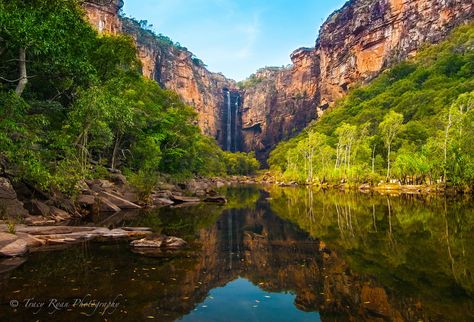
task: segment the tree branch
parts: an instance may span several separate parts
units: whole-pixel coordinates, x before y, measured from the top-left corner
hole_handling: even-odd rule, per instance
[[[7,79],[0,76],[0,80],[2,80],[6,82],[13,83],[15,83],[21,80],[23,78],[21,77],[17,79],[13,80],[11,80]],[[28,76],[25,78],[29,79],[37,77],[37,75],[32,75],[34,76]]]

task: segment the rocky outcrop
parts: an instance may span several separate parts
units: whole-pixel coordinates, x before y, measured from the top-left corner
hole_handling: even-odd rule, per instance
[[[291,54],[293,65],[287,68],[266,68],[256,72],[257,85],[244,90],[242,116],[243,128],[243,144],[246,151],[258,151],[257,156],[263,162],[270,150],[277,143],[283,139],[291,136],[303,129],[310,121],[316,117],[316,107],[317,102],[319,58],[315,53],[315,49],[301,48]]]
[[[206,69],[205,65],[190,52],[186,48],[175,45],[168,38],[153,33],[143,28],[134,20],[121,17],[123,26],[122,30],[126,34],[130,35],[135,39],[143,66],[143,75],[156,81],[163,87],[174,91],[180,95],[186,103],[194,107],[198,115],[198,124],[204,133],[215,138],[222,144],[224,139],[223,121],[222,123],[225,98],[222,91],[226,88],[236,88],[236,83],[219,73],[213,73]]]
[[[17,225],[15,234],[7,233],[7,226],[0,224],[0,257],[12,257],[21,256],[29,251],[33,251],[38,248],[46,249],[51,246],[64,245],[62,246],[77,244],[86,241],[97,240],[104,241],[120,239],[131,240],[142,238],[152,234],[151,229],[146,227],[126,227],[111,229],[100,227],[59,226],[47,226],[37,227]],[[167,240],[169,247],[180,245],[180,241],[174,237],[168,237]]]
[[[203,133],[215,138],[223,145],[224,136],[223,119],[223,108],[225,101],[223,89],[236,89],[236,83],[219,73],[213,73],[206,69],[204,64],[185,48],[175,44],[167,37],[155,34],[141,25],[138,21],[120,16],[119,11],[123,4],[122,0],[103,1],[95,0],[83,4],[90,23],[101,33],[117,34],[121,33],[129,35],[135,40],[137,46],[139,59],[142,63],[142,72],[145,77],[156,81],[164,88],[172,90],[179,94],[186,103],[194,107],[198,115],[197,122]]]
[[[10,181],[6,178],[0,176],[0,219],[17,218],[25,217],[28,213],[23,207],[23,203],[17,199],[17,194],[12,185]]]
[[[117,34],[121,32],[121,22],[117,14],[123,5],[123,0],[87,0],[89,1],[84,1],[83,6],[85,10],[87,17],[91,24],[93,26],[101,33],[113,34]]]
[[[474,4],[469,0],[351,0],[329,17],[322,27],[314,49],[304,48],[296,50],[291,56],[293,63],[292,67],[280,69],[265,69],[256,74],[259,80],[253,87],[245,89],[243,112],[245,150],[254,150],[264,158],[272,147],[280,140],[291,136],[303,128],[337,100],[345,95],[349,89],[356,84],[370,80],[392,64],[413,56],[426,43],[435,43],[445,38],[454,27],[470,20],[474,17]]]
[[[286,68],[265,68],[255,74],[257,81],[239,93],[234,82],[221,74],[208,71],[205,65],[187,49],[173,43],[166,37],[152,33],[135,20],[119,17],[118,12],[122,4],[121,0],[106,1],[95,0],[84,4],[89,21],[101,32],[128,34],[135,39],[143,69],[143,75],[160,83],[163,87],[177,92],[185,102],[193,106],[198,114],[198,124],[204,133],[215,138],[224,149],[235,150],[255,151],[260,160],[265,160],[270,150],[280,141],[296,134],[348,92],[355,84],[368,81],[394,63],[415,55],[423,44],[440,42],[456,26],[474,18],[474,6],[470,0],[351,0],[329,17],[322,27],[314,48],[299,48],[291,54],[292,65]],[[232,92],[231,100],[227,95]]]

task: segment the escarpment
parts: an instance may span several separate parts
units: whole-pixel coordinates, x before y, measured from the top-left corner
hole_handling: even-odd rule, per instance
[[[386,68],[393,64],[414,56],[423,45],[429,43],[436,43],[444,39],[454,27],[472,20],[474,16],[474,4],[469,0],[351,0],[328,18],[321,28],[319,36],[313,49],[303,48],[295,51],[291,56],[293,63],[292,67],[276,70],[269,69],[257,73],[258,82],[244,91],[243,124],[248,124],[248,128],[244,128],[244,146],[247,151],[256,151],[260,159],[265,159],[271,149],[280,141],[297,133],[347,93],[350,88],[357,84],[369,81]]]
[[[314,48],[299,48],[291,54],[292,65],[285,68],[265,68],[258,71],[249,85],[238,90],[235,82],[218,73],[210,72],[203,63],[185,48],[178,46],[165,37],[156,35],[134,20],[121,17],[118,13],[123,3],[119,0],[108,1],[104,4],[99,0],[95,0],[95,4],[88,3],[84,4],[89,20],[100,32],[128,34],[135,39],[145,76],[158,82],[165,88],[176,91],[186,102],[194,107],[198,115],[198,124],[204,133],[215,138],[224,149],[231,150],[255,151],[259,159],[264,161],[273,147],[279,142],[298,133],[357,84],[367,82],[393,64],[414,56],[424,44],[438,42],[444,39],[454,27],[474,19],[474,6],[471,0],[350,0],[340,9],[331,14],[321,28]]]
[[[197,123],[204,134],[214,137],[222,147],[226,147],[227,138],[226,125],[227,114],[226,91],[236,91],[236,85],[235,81],[228,79],[220,73],[213,73],[208,70],[202,61],[197,58],[185,48],[175,44],[167,37],[155,34],[141,25],[138,21],[128,18],[122,17],[119,12],[123,4],[122,0],[114,0],[105,4],[97,0],[92,3],[85,3],[84,7],[88,18],[91,23],[99,32],[113,34],[123,34],[130,35],[136,42],[139,58],[142,63],[142,72],[145,77],[156,81],[164,88],[177,92],[186,103],[194,107],[197,113]],[[237,130],[232,126],[233,143],[240,138],[240,126]],[[232,144],[234,150],[241,145],[239,141]]]

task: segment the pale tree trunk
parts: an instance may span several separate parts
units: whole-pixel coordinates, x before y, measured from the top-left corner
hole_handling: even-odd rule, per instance
[[[18,84],[16,88],[16,95],[21,96],[28,82],[27,72],[26,65],[26,52],[25,48],[20,48],[19,53],[19,66],[20,76]]]
[[[386,180],[389,181],[390,177],[390,160],[391,148],[391,144],[388,144],[388,155],[387,159],[388,163],[387,166],[387,176]]]
[[[116,156],[120,145],[121,137],[120,135],[117,135],[116,140],[115,142],[113,151],[111,161],[111,168],[115,170]]]
[[[372,155],[372,173],[375,173],[375,153],[376,145],[374,144]]]

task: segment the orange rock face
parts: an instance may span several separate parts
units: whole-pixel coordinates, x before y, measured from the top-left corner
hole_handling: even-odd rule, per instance
[[[243,144],[246,150],[260,152],[259,156],[267,154],[270,148],[281,140],[294,134],[301,130],[310,120],[315,118],[316,108],[302,108],[316,105],[316,94],[318,89],[317,66],[319,66],[319,57],[314,53],[314,49],[302,48],[295,51],[291,57],[294,64],[288,68],[265,68],[255,74],[259,82],[256,86],[244,90],[243,100],[244,104],[242,112],[243,134]]]
[[[176,91],[186,103],[194,107],[198,115],[198,124],[204,133],[215,138],[222,143],[223,139],[222,123],[224,98],[223,88],[236,89],[235,82],[226,78],[221,74],[209,72],[200,62],[193,58],[192,53],[184,48],[179,48],[159,39],[149,31],[145,30],[136,22],[130,19],[119,17],[118,11],[123,4],[121,0],[115,0],[110,4],[103,5],[91,3],[84,4],[87,16],[92,25],[100,32],[114,34],[122,33],[127,34],[134,38],[138,49],[138,55],[142,63],[142,72],[145,77],[155,80],[164,88]]]
[[[291,55],[293,64],[286,68],[265,68],[256,73],[259,81],[253,86],[242,91],[243,105],[238,112],[242,119],[235,123],[241,124],[243,150],[255,151],[260,159],[264,160],[272,148],[280,141],[296,134],[347,93],[354,84],[368,81],[380,73],[384,68],[414,55],[423,44],[440,42],[455,26],[474,19],[474,5],[472,0],[351,0],[329,17],[322,27],[314,48],[300,48]],[[100,5],[101,0],[95,0],[98,4],[84,3],[88,19],[101,32],[115,34],[120,32],[131,35],[136,41],[145,76],[158,82],[165,88],[177,91],[185,102],[195,107],[198,117],[198,123],[204,133],[214,137],[224,146],[225,138],[225,105],[224,90],[229,89],[235,93],[236,84],[222,75],[210,72],[186,49],[172,46],[148,31],[142,29],[138,23],[118,16],[118,11],[122,5],[122,0],[116,0]]]
[[[93,26],[101,33],[113,34],[117,34],[121,32],[121,23],[117,13],[123,5],[123,0],[115,0],[109,1],[105,4],[99,0],[94,1],[84,2],[83,6],[85,10],[87,17],[91,24]]]
[[[474,4],[471,0],[353,0],[347,2],[344,7],[332,14],[323,25],[316,43],[315,49],[298,50],[292,55],[293,65],[289,68],[276,71],[259,73],[263,80],[253,87],[245,91],[243,123],[261,124],[259,129],[252,131],[244,130],[246,150],[255,150],[263,159],[277,142],[298,132],[336,101],[345,95],[354,84],[368,81],[377,75],[385,68],[408,57],[412,57],[423,44],[440,42],[455,26],[474,19]]]

